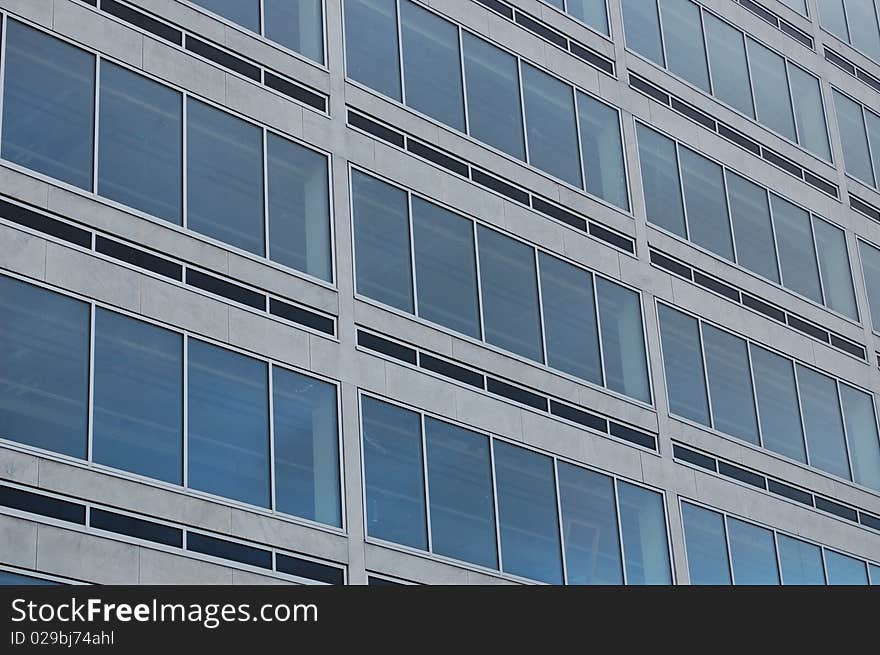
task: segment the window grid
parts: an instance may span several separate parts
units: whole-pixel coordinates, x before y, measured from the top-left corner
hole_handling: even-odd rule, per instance
[[[874,143],[868,128],[868,117],[870,116],[880,125],[880,114],[873,111],[859,100],[832,85],[832,93],[854,103],[859,108],[861,134],[864,138],[867,156],[867,163],[872,180],[865,180],[847,169],[844,161],[845,173],[847,177],[871,188],[880,190],[880,153],[875,152],[875,149],[880,148],[880,143]],[[844,153],[853,148],[854,144],[844,141],[844,134],[839,127],[841,113],[835,101],[835,106],[838,125],[838,132],[841,138]]]
[[[835,0],[835,5],[840,7],[844,22],[842,26],[847,34],[837,34],[829,23],[829,17],[826,13],[823,20],[823,7],[828,5],[828,0],[818,0],[819,10],[819,25],[822,30],[852,47],[864,56],[880,64],[880,50],[873,53],[868,52],[862,45],[854,43],[849,6],[852,0]],[[873,36],[877,37],[876,47],[880,41],[880,7],[868,5],[868,8],[872,10],[873,18]],[[873,0],[864,0],[869,4]]]

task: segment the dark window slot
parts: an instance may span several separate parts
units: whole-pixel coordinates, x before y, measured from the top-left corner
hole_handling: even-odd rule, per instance
[[[665,105],[670,106],[670,96],[659,88],[647,82],[642,79],[631,74],[629,81],[631,86],[637,90],[644,93]]]
[[[768,490],[773,493],[784,497],[807,506],[813,507],[813,496],[809,493],[778,481],[772,479],[768,479]]]
[[[567,50],[568,41],[565,37],[530,17],[518,11],[515,11],[515,22],[525,28],[544,39],[553,43],[563,49]]]
[[[864,361],[866,358],[866,353],[863,347],[850,341],[831,333],[830,336],[831,345]]]
[[[326,113],[327,109],[327,98],[323,95],[305,88],[281,77],[267,70],[265,74],[264,82],[266,86],[291,98],[301,102],[318,110]]]
[[[368,586],[407,586],[400,583],[396,582],[383,578],[375,576],[368,576]]]
[[[801,44],[810,49],[814,49],[813,39],[797,28],[793,26],[784,20],[780,20],[780,24],[779,27],[782,32],[801,43]]]
[[[828,182],[822,178],[806,170],[803,171],[805,182],[815,187],[826,194],[838,198],[838,190],[837,186]]]
[[[611,76],[614,76],[614,62],[606,58],[595,53],[581,45],[573,41],[569,41],[569,50],[572,54],[605,73]]]
[[[465,177],[469,177],[469,169],[468,165],[454,158],[411,138],[407,138],[407,150],[428,160],[448,170]]]
[[[618,234],[595,223],[589,223],[589,231],[590,235],[595,237],[631,254],[635,254],[635,241],[627,237]]]
[[[358,330],[357,337],[357,344],[372,351],[378,352],[416,366],[416,350],[361,330]]]
[[[751,139],[719,122],[718,125],[718,133],[723,137],[758,156],[761,156],[761,148],[759,144]]]
[[[276,553],[276,571],[333,585],[344,585],[344,571],[340,568],[323,564],[309,560]]]
[[[535,210],[560,221],[570,226],[585,232],[587,231],[587,221],[556,205],[548,202],[532,194],[532,206]]]
[[[762,155],[765,160],[801,179],[803,179],[803,171],[801,167],[797,165],[773,151],[766,148],[762,148]]]
[[[348,110],[348,123],[352,126],[360,129],[386,142],[404,149],[404,139],[403,135],[361,115]]]
[[[651,263],[688,280],[692,280],[692,273],[690,268],[656,251],[650,251],[650,259]]]
[[[333,319],[271,297],[269,298],[269,313],[329,335],[335,335],[335,323]]]
[[[80,504],[70,502],[10,487],[0,486],[0,505],[19,510],[81,525],[85,525],[85,506]]]
[[[266,300],[265,295],[245,288],[233,283],[222,280],[193,269],[187,268],[186,273],[186,284],[260,310],[265,311],[266,307]]]
[[[141,268],[178,281],[182,281],[182,265],[173,262],[163,258],[106,238],[99,235],[96,239],[95,249],[98,252]]]
[[[86,4],[88,4],[92,6],[97,6],[97,0],[81,0]]]
[[[816,508],[854,522],[858,522],[858,515],[855,509],[850,508],[843,505],[820,496],[815,496],[815,506]]]
[[[250,79],[259,83],[261,82],[261,71],[259,67],[249,63],[240,58],[207,43],[188,34],[185,40],[185,48],[190,51],[200,55],[228,69],[236,72]]]
[[[610,434],[614,436],[630,442],[650,449],[656,451],[657,449],[656,439],[654,435],[648,434],[624,425],[611,421],[610,424]]]
[[[527,206],[529,205],[529,196],[526,192],[519,189],[510,184],[495,177],[487,174],[472,166],[471,171],[471,179],[475,182],[495,191],[515,201]]]
[[[857,73],[856,77],[861,81],[866,84],[872,87],[875,91],[880,91],[880,80],[861,69],[857,69]]]
[[[444,376],[478,388],[483,389],[485,384],[483,375],[471,370],[432,356],[425,353],[419,353],[419,363],[421,367]]]
[[[513,10],[506,4],[497,0],[474,0],[478,3],[502,15],[511,20],[513,19]]]
[[[142,539],[175,547],[182,547],[182,529],[99,509],[91,508],[89,520],[90,527]]]
[[[876,530],[880,530],[880,517],[875,516],[864,512],[859,512],[861,524]]]
[[[187,550],[267,569],[272,569],[272,555],[270,551],[189,531],[187,535]]]
[[[754,13],[766,21],[779,28],[778,22],[778,18],[772,13],[762,7],[751,0],[740,0],[741,4]]]
[[[766,489],[766,478],[761,475],[719,460],[718,465],[720,474],[761,489]]]
[[[742,292],[741,296],[743,305],[761,313],[782,323],[786,323],[786,317],[785,312],[755,297]]]
[[[42,214],[8,202],[0,200],[0,217],[29,228],[44,233],[85,248],[91,248],[91,233],[85,230]]]
[[[836,53],[825,47],[825,58],[832,63],[851,75],[856,77],[856,69],[854,65]]]
[[[538,394],[534,393],[491,377],[487,377],[487,390],[491,392],[509,399],[545,412],[548,411],[547,402],[547,398]]]
[[[791,314],[788,314],[787,317],[789,326],[805,334],[806,334],[826,343],[829,343],[830,340],[828,332],[814,325]]]
[[[716,472],[716,460],[713,458],[693,450],[684,447],[677,444],[673,444],[673,453],[674,457],[680,460],[709,471]]]
[[[876,221],[880,222],[880,210],[865,202],[851,195],[850,198],[850,204],[851,208],[859,212]]]
[[[178,46],[182,45],[182,32],[139,11],[133,9],[114,0],[101,0],[101,9],[107,13],[138,27]],[[93,0],[89,4],[96,5]]]
[[[681,101],[674,97],[671,100],[673,109],[714,132],[717,128],[716,121],[704,113]]]
[[[608,423],[606,419],[591,413],[551,399],[550,402],[550,412],[554,415],[584,426],[604,433],[608,433]]]
[[[694,282],[723,296],[739,304],[740,302],[740,295],[739,291],[730,286],[704,274],[698,271],[694,270]]]

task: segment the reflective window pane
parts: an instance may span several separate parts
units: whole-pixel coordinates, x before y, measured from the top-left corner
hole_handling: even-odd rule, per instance
[[[81,458],[86,457],[86,441],[88,410],[89,331],[89,305],[4,276],[0,276],[0,370],[0,437],[55,452]]]
[[[843,40],[848,42],[849,38],[843,2],[845,0],[818,0],[820,22],[822,26]]]
[[[617,481],[618,498],[627,585],[668,585],[672,583],[663,499],[661,494],[621,481]]]
[[[503,567],[505,572],[553,584],[562,584],[563,580],[561,559],[553,462],[549,457],[496,440],[494,446],[496,485]]]
[[[713,424],[716,429],[746,440],[754,444],[759,445],[757,423],[746,341],[709,325],[703,324],[702,335],[704,342],[706,368],[711,398]]]
[[[698,320],[661,304],[658,308],[663,359],[670,412],[696,421],[705,425],[710,425],[707,393],[704,380],[699,325]]]
[[[694,585],[730,585],[731,580],[725,536],[724,515],[683,502],[682,510],[690,583]]]
[[[858,241],[862,267],[868,298],[872,321],[875,330],[880,330],[880,249],[873,246],[862,241]]]
[[[625,210],[629,210],[626,177],[618,111],[578,91],[577,96],[578,119],[580,131],[581,151],[587,191]]]
[[[352,202],[354,227],[356,281],[357,292],[407,312],[413,313],[412,281],[407,198],[406,192],[365,174],[353,170],[351,174]]]
[[[818,303],[822,304],[822,298],[817,261],[812,237],[810,215],[806,211],[779,197],[771,194],[771,209],[776,230],[777,244],[782,274],[782,283],[788,288]]]
[[[817,546],[785,535],[777,534],[777,544],[783,584],[788,585],[824,585],[825,581],[821,549]]]
[[[797,141],[787,78],[785,60],[779,55],[751,39],[747,39],[748,54],[750,63],[757,119],[763,124],[793,141]]]
[[[529,246],[488,228],[478,225],[479,259],[480,277],[485,327],[485,338],[490,343],[536,361],[543,361],[534,250]]]
[[[780,583],[777,565],[773,531],[762,528],[730,517],[727,522],[730,548],[730,554],[735,584],[740,585],[776,585]]]
[[[271,260],[327,281],[332,281],[329,193],[328,186],[328,159],[323,155],[269,132],[267,136],[269,255]]]
[[[805,16],[807,16],[806,0],[780,0],[782,3],[795,11]]]
[[[733,260],[733,249],[726,200],[723,171],[721,166],[686,148],[680,148],[679,152],[689,235],[690,240],[729,260]]]
[[[880,565],[870,564],[869,565],[871,584],[876,586],[880,586]]]
[[[613,585],[623,584],[622,567],[613,478],[559,461],[558,468],[560,501],[568,583],[572,585],[606,584]]]
[[[298,0],[294,3],[287,0],[263,0],[263,8],[266,37],[299,53],[319,63],[323,63],[323,41],[322,0]]]
[[[28,576],[11,571],[5,570],[0,570],[0,586],[52,586],[62,584],[54,581],[32,576]]]
[[[834,379],[797,364],[797,374],[809,459],[809,463],[813,466],[846,479],[851,479],[848,464],[846,447],[838,400],[837,387]]]
[[[412,203],[412,217],[419,316],[475,338],[480,339],[480,326],[473,226],[472,222],[432,203],[413,196]]]
[[[407,0],[400,0],[400,14],[405,96],[406,104],[443,123],[461,131],[465,129],[458,28],[453,24]]]
[[[341,527],[340,482],[336,386],[289,370],[273,366],[273,423],[274,445],[275,504],[278,511],[337,527]]]
[[[880,491],[880,441],[878,435],[873,397],[869,394],[844,384],[840,384],[840,391],[844,420],[853,472],[853,481],[871,488]]]
[[[361,403],[363,435],[367,525],[367,535],[424,550],[427,549],[426,517],[420,418],[419,414],[364,396]]]
[[[626,45],[645,57],[659,65],[664,66],[664,60],[659,17],[656,2],[643,0],[622,0],[623,15]]]
[[[750,117],[755,118],[743,33],[706,11],[703,16],[709,62],[711,67],[713,90],[716,97]]]
[[[824,553],[827,578],[828,585],[868,585],[868,580],[865,562],[831,550],[825,549]]]
[[[823,220],[815,219],[813,224],[814,233],[822,283],[825,296],[825,305],[853,319],[857,319],[858,315],[849,259],[847,251],[845,234],[843,230]]]
[[[767,191],[761,187],[727,170],[726,175],[729,203],[738,263],[766,278],[778,283],[779,278],[774,236]]]
[[[866,108],[864,112],[865,123],[871,152],[872,162],[875,178],[880,175],[880,116]]]
[[[188,339],[188,442],[187,446],[188,468],[188,485],[193,488],[262,507],[270,507],[269,457],[268,376],[266,363],[195,339]]]
[[[686,233],[683,203],[680,188],[679,173],[675,142],[647,127],[637,123],[637,131],[642,181],[648,221],[686,239]]]
[[[705,91],[710,93],[710,87],[707,61],[703,43],[700,10],[698,6],[689,0],[659,0],[660,14],[668,69]]]
[[[606,387],[645,402],[651,401],[639,295],[634,291],[602,278],[596,277],[596,284]]]
[[[190,98],[187,102],[187,227],[228,244],[259,255],[264,254],[263,169],[262,129],[213,107]]]
[[[847,0],[845,4],[847,21],[849,28],[850,37],[853,47],[859,50],[876,61],[880,61],[880,30],[878,30],[878,22],[876,8],[872,0]]]
[[[755,388],[759,411],[763,447],[801,462],[806,462],[803,431],[801,425],[794,370],[791,360],[780,356],[754,344],[750,344],[751,357],[754,371]]]
[[[599,341],[594,300],[592,275],[586,271],[544,253],[540,253],[541,296],[547,348],[547,363],[553,367],[597,384],[602,384],[602,374],[599,350]]]
[[[260,32],[260,0],[193,0],[193,2],[217,14],[249,29],[255,32]]]
[[[2,155],[5,159],[88,191],[92,190],[93,146],[94,142],[93,127],[95,80],[95,56],[11,19],[7,23],[3,96],[2,137]]]
[[[401,101],[401,91],[396,4],[395,0],[346,0],[343,4],[346,57],[346,72],[349,77],[393,99]]]
[[[182,223],[182,94],[154,81],[102,59],[101,66],[98,171],[98,194],[179,225]]]
[[[425,431],[432,544],[433,552],[486,567],[497,568],[497,550],[489,439],[483,435],[430,418],[425,418]]]
[[[92,457],[95,462],[175,484],[182,484],[183,460],[183,339],[181,335],[122,315],[98,308],[95,318],[94,392]]]
[[[871,186],[875,185],[875,180],[870,153],[868,147],[867,135],[861,106],[846,96],[834,90],[833,94],[837,117],[838,128],[842,143],[846,172]]]
[[[608,20],[606,4],[606,0],[567,0],[567,12],[576,18],[582,21],[604,34],[608,35]]]
[[[577,146],[577,132],[572,87],[528,64],[522,64],[523,99],[528,143],[529,160],[531,164],[577,187],[582,187],[579,153]]]
[[[468,112],[469,129],[472,136],[496,148],[521,160],[525,160],[520,92],[517,61],[515,57],[467,32],[462,32],[462,38]]]
[[[789,76],[799,143],[804,147],[827,161],[831,161],[831,154],[826,125],[826,121],[820,88],[819,80],[796,66],[788,65]]]

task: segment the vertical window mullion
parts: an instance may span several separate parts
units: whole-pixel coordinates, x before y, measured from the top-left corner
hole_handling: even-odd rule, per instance
[[[489,442],[489,449],[491,477],[493,502],[494,520],[496,544],[496,552],[499,571],[504,572],[501,543],[498,504],[497,478],[496,474],[494,448],[495,440],[492,436],[488,436]]]
[[[538,318],[540,326],[542,355],[542,363],[549,366],[549,361],[547,343],[544,314],[544,309],[542,291],[540,261],[537,249],[532,247],[530,250],[531,251],[536,273],[536,282],[538,306]]]
[[[463,115],[464,125],[463,130],[465,134],[470,134],[470,127],[468,103],[468,97],[466,81],[466,73],[464,59],[463,31],[461,26],[456,25],[459,55],[459,77],[461,84],[463,111]]]
[[[553,465],[554,483],[557,517],[557,522],[559,537],[560,552],[562,568],[562,581],[563,585],[568,585],[568,576],[566,556],[565,539],[563,525],[562,506],[559,488],[558,459],[553,456]]]
[[[527,124],[527,119],[525,109],[525,93],[523,85],[522,66],[522,59],[516,55],[518,84],[520,105],[520,114],[522,118],[522,136],[523,140],[525,161],[530,164],[529,144]]]
[[[430,495],[427,462],[427,448],[425,426],[425,415],[419,412],[422,461],[423,491],[424,495],[427,544],[427,551],[433,553],[432,528]]]
[[[845,414],[842,400],[841,387],[841,383],[839,379],[835,378],[835,386],[844,439],[844,446],[850,478],[853,482],[857,482],[855,474],[855,469],[853,465]]]
[[[400,4],[401,0],[395,0],[395,18],[397,33],[398,57],[398,76],[400,81],[401,101],[406,106],[406,84],[404,72],[403,53],[403,48]]]
[[[594,311],[596,319],[596,327],[597,339],[599,350],[599,358],[601,378],[599,383],[603,386],[607,386],[607,376],[605,368],[605,358],[602,334],[601,321],[601,317],[599,309],[598,292],[596,281],[596,275],[588,272],[592,288]]]
[[[410,273],[412,284],[413,312],[415,316],[419,316],[418,291],[418,281],[416,275],[415,248],[412,203],[412,192],[406,190],[407,200],[407,223],[409,234]]]
[[[189,378],[188,371],[189,367],[188,356],[189,337],[187,333],[183,335],[183,356],[182,387],[183,397],[182,401],[183,435],[183,453],[182,462],[183,468],[182,475],[183,487],[188,489],[188,467],[189,435],[188,407],[189,389]]]
[[[100,72],[102,57],[95,54],[94,87],[92,124],[93,132],[92,142],[93,147],[92,154],[92,181],[91,190],[93,194],[98,194],[98,163],[99,141],[100,92]]]
[[[471,220],[473,240],[477,291],[479,327],[479,333],[481,342],[486,340],[485,329],[485,324],[483,308],[482,285],[480,265],[480,256],[478,244],[477,227],[477,223]]]
[[[702,320],[696,318],[698,327],[698,333],[700,352],[702,367],[702,373],[705,386],[708,408],[709,427],[715,429],[715,420],[712,399],[711,385],[709,383],[709,379],[706,360],[705,343],[703,332],[703,328],[704,324]]]
[[[86,460],[91,464],[93,461],[93,436],[94,414],[94,372],[96,336],[95,333],[95,318],[96,310],[95,301],[89,303],[89,357],[88,364],[89,368],[88,372],[87,427],[87,441]]]
[[[728,570],[731,582],[731,586],[736,586],[736,579],[732,560],[728,524],[728,519],[727,514],[722,512],[721,514],[722,518],[722,528],[724,532],[724,539],[726,548],[727,562]]]
[[[618,478],[614,477],[613,482],[614,505],[617,529],[618,533],[617,537],[620,554],[621,570],[623,582],[624,586],[628,584],[628,576],[627,572],[625,546],[623,536],[618,487]],[[665,515],[665,506],[664,513]]]
[[[274,513],[276,510],[276,487],[275,478],[276,474],[275,457],[275,421],[274,398],[274,371],[275,367],[274,362],[268,362],[267,371],[268,378],[267,385],[268,394],[269,432],[269,463],[270,503],[270,508]]]
[[[691,241],[686,198],[685,194],[680,152],[679,142],[672,140],[675,149],[676,163],[682,210],[684,220],[685,234],[685,239]]]
[[[821,258],[819,255],[818,245],[815,234],[815,227],[814,223],[815,219],[814,215],[810,211],[809,215],[810,225],[810,233],[812,241],[812,251],[816,261],[819,285],[822,302],[823,306],[828,306],[828,300],[825,285],[824,277],[822,273],[822,265]]]

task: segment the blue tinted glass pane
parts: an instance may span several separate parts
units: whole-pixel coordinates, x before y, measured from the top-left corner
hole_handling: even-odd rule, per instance
[[[427,551],[427,539],[420,415],[377,400],[364,397],[361,404],[362,414],[367,525],[367,533],[371,536],[421,549]]]
[[[735,584],[740,585],[776,585],[780,584],[777,566],[773,531],[768,530],[730,517],[728,521],[728,527],[731,559]]]
[[[627,585],[668,585],[672,583],[663,499],[661,494],[627,483],[618,481],[618,498]]]
[[[683,204],[681,193],[675,142],[655,131],[638,124],[637,129],[640,162],[646,211],[648,221],[665,229],[681,237],[686,238],[686,231]]]
[[[822,26],[843,40],[848,42],[849,39],[843,3],[844,0],[818,0],[820,22]]]
[[[796,136],[787,76],[785,60],[779,55],[751,39],[747,40],[756,111],[758,121],[793,141],[796,141]]]
[[[466,81],[469,129],[472,136],[519,159],[525,159],[517,61],[515,57],[467,32],[462,32],[463,54]]]
[[[857,319],[858,315],[845,235],[843,230],[823,220],[815,219],[813,225],[817,253],[819,261],[820,274],[825,297],[825,302],[827,306],[853,319]]]
[[[89,305],[0,275],[0,374],[0,437],[60,453],[82,458],[86,457],[86,436],[88,407]]]
[[[639,294],[632,290],[600,277],[596,277],[596,285],[600,319],[602,351],[605,369],[606,387],[645,402],[651,401]]]
[[[838,128],[842,143],[846,172],[871,186],[875,185],[875,179],[862,108],[859,104],[834,90],[833,94],[837,117]]]
[[[488,437],[430,418],[425,418],[425,430],[432,541],[432,549],[436,553],[491,568],[498,568],[489,442]]]
[[[791,360],[780,356],[756,345],[750,344],[751,356],[754,372],[755,389],[759,410],[762,441],[764,447],[801,462],[806,462],[803,431],[801,425],[794,372]]]
[[[825,585],[821,551],[819,547],[785,535],[777,535],[777,545],[782,575],[783,585]]]
[[[331,384],[275,366],[273,370],[273,411],[275,478],[275,501],[277,510],[337,527],[341,527],[340,482],[336,387]]]
[[[664,67],[664,60],[659,18],[656,0],[622,0],[623,14],[626,44],[630,48],[659,65]]]
[[[263,507],[269,507],[269,482],[268,377],[266,363],[195,339],[188,339],[188,485],[193,488]]]
[[[709,425],[709,415],[708,402],[703,371],[699,325],[696,319],[665,306],[659,306],[658,310],[659,316],[663,358],[670,412]]]
[[[841,400],[854,481],[871,488],[880,491],[880,450],[874,404],[872,395],[844,384],[840,384]]]
[[[347,76],[393,99],[401,100],[401,92],[396,5],[395,0],[344,0],[344,18]]]
[[[606,4],[606,0],[568,0],[567,5],[567,9],[568,13],[589,25],[604,34],[608,35],[608,21]]]
[[[259,255],[264,254],[263,185],[263,163],[262,130],[227,113],[190,98],[187,103],[187,227],[228,244]]]
[[[747,345],[744,340],[708,325],[704,324],[702,336],[704,341],[705,360],[711,399],[713,422],[714,428],[758,445],[759,441],[753,391],[749,366]]]
[[[866,564],[865,562],[831,550],[825,549],[824,553],[827,578],[828,585],[867,585],[868,583]]]
[[[710,13],[703,13],[708,56],[712,72],[713,95],[750,117],[754,118],[754,110],[743,33]]]
[[[569,85],[527,64],[522,65],[523,98],[527,131],[529,163],[577,187],[582,186],[573,93]]]
[[[727,170],[726,177],[729,201],[738,262],[750,270],[766,278],[778,283],[779,277],[773,230],[767,193],[765,189]]]
[[[873,168],[875,176],[880,175],[880,116],[879,116],[866,108],[864,112],[865,123],[870,146]]]
[[[847,19],[852,46],[877,61],[880,61],[880,31],[878,31],[878,23],[876,9],[873,0],[849,0],[845,3]]]
[[[547,347],[547,363],[553,367],[597,384],[602,384],[602,377],[592,275],[586,271],[544,253],[539,253],[541,288],[541,298]]]
[[[506,572],[553,584],[562,584],[563,580],[561,560],[553,463],[551,458],[496,440],[494,448],[497,493],[503,567]]]
[[[255,32],[260,32],[260,10],[259,8],[260,0],[193,0],[193,2],[211,11],[251,30]]]
[[[848,463],[836,383],[834,379],[798,364],[796,368],[810,465],[847,479],[851,479]]]
[[[321,0],[298,0],[294,2],[287,0],[263,0],[263,7],[266,37],[291,49],[319,63],[323,63],[323,29]]]
[[[4,87],[3,96],[2,158],[87,190],[92,190],[93,123],[95,83],[95,59],[93,55],[13,20],[9,20],[6,38]]]
[[[34,586],[39,586],[44,585],[48,586],[61,584],[57,582],[40,578],[24,575],[4,570],[0,570],[0,586],[17,586],[21,585]]]
[[[870,309],[872,322],[875,330],[880,330],[880,249],[859,240],[859,249]]]
[[[182,484],[183,454],[183,350],[182,335],[112,312],[97,308],[95,319],[93,458],[96,462],[176,484]]]
[[[880,565],[871,564],[869,565],[870,573],[871,584],[875,586],[880,586]]]
[[[406,104],[460,131],[464,131],[464,116],[460,53],[457,26],[407,0],[401,0],[400,5],[401,36],[402,42]]]
[[[269,257],[274,261],[327,281],[332,280],[328,170],[327,158],[321,154],[270,133],[267,137],[269,243]]]
[[[409,227],[406,192],[367,175],[354,171],[351,179],[354,229],[357,292],[407,312],[413,313],[412,281]]]
[[[559,488],[568,583],[574,585],[603,584],[623,584],[623,578],[613,478],[565,463],[560,462],[558,466]]]
[[[724,519],[721,514],[683,502],[682,509],[690,581],[692,585],[724,585],[731,584],[724,525]]]
[[[472,222],[429,202],[413,196],[412,203],[412,217],[419,316],[476,338],[480,338],[480,326],[473,226]]]
[[[668,69],[707,92],[710,90],[707,61],[703,43],[700,8],[689,0],[660,0],[659,2]]]
[[[101,64],[98,170],[98,193],[104,196],[179,225],[182,221],[182,95],[177,91],[103,60]]]
[[[726,200],[723,170],[721,166],[686,148],[680,148],[679,152],[689,234],[689,238],[695,243],[729,260],[733,260],[733,249]]]
[[[806,211],[776,196],[771,194],[771,207],[776,230],[777,244],[782,274],[782,283],[788,288],[818,303],[823,303],[817,262],[811,230],[810,216]]]
[[[577,103],[582,155],[587,191],[625,210],[629,210],[626,177],[618,111],[578,91]]]
[[[789,76],[799,143],[812,152],[827,161],[831,161],[831,155],[821,91],[818,79],[812,75],[793,65],[788,65]]]
[[[488,228],[478,226],[480,276],[485,326],[485,338],[490,343],[537,361],[543,361],[534,250],[529,246]]]

